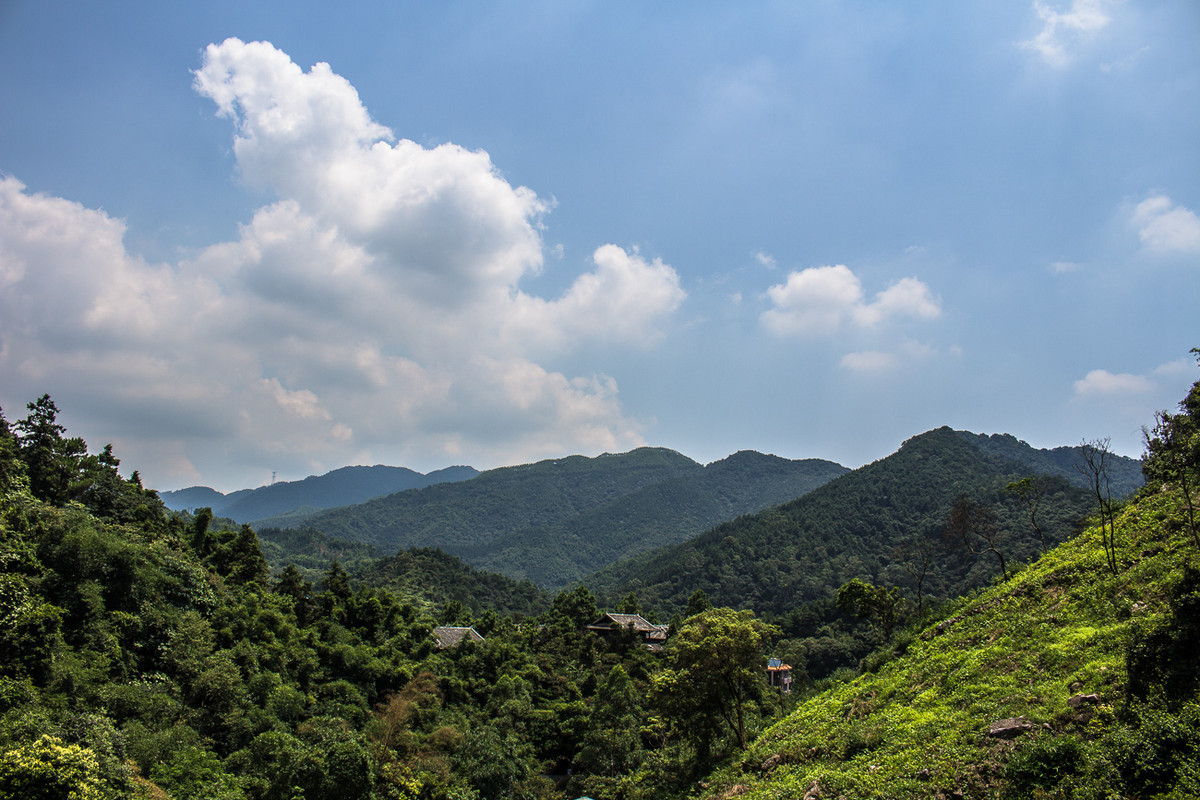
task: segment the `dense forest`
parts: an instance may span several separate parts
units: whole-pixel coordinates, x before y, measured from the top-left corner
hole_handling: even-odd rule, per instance
[[[1200,381],[1175,413],[1162,413],[1148,434],[1144,488],[1128,501],[1115,478],[1123,467],[1100,441],[1078,449],[1083,487],[1019,461],[947,428],[916,437],[892,457],[834,480],[789,504],[723,525],[682,547],[681,576],[657,581],[652,561],[639,562],[640,584],[612,582],[598,595],[582,584],[549,596],[532,584],[489,575],[428,547],[387,556],[314,530],[259,532],[212,515],[169,511],[135,472],[123,478],[111,446],[94,453],[63,429],[48,395],[29,404],[26,417],[0,426],[0,798],[634,798],[702,796],[1027,797],[1191,796],[1199,791],[1200,548],[1195,481],[1200,477]],[[772,654],[794,667],[790,693],[767,685],[765,666]],[[605,610],[648,618],[631,628],[611,624]],[[826,544],[787,539],[808,529],[823,532]],[[647,470],[672,468],[668,455]]]

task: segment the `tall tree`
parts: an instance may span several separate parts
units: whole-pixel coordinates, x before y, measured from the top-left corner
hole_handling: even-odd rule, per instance
[[[1106,438],[1089,441],[1082,441],[1080,450],[1081,458],[1076,470],[1086,479],[1099,507],[1101,526],[1102,542],[1109,568],[1116,575],[1118,570],[1115,535],[1115,504],[1112,498],[1110,473],[1113,453],[1109,450],[1110,439]]]
[[[654,678],[655,693],[668,711],[685,728],[692,726],[694,720],[723,721],[735,737],[740,748],[746,747],[746,707],[760,692],[765,683],[762,649],[778,629],[759,620],[748,610],[738,611],[728,608],[713,608],[685,620],[669,641],[667,647],[667,667]],[[700,729],[711,730],[711,724]]]

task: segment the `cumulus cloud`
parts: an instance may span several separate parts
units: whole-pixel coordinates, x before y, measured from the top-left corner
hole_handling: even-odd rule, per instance
[[[598,247],[589,266],[559,298],[545,299],[522,291],[520,280],[543,270],[542,218],[550,208],[534,191],[504,181],[486,153],[447,144],[427,149],[374,122],[352,85],[323,63],[304,71],[270,43],[230,40],[208,47],[193,84],[234,127],[234,152],[242,179],[276,196],[242,225],[236,240],[218,243],[177,264],[149,264],[124,249],[125,223],[67,200],[31,193],[15,178],[0,176],[0,371],[9,385],[40,393],[48,375],[69,383],[93,408],[127,416],[127,440],[159,455],[163,481],[203,474],[196,452],[212,464],[234,458],[271,467],[282,453],[328,469],[356,459],[432,457],[464,453],[494,463],[579,451],[622,450],[642,443],[640,423],[622,410],[614,379],[594,372],[575,377],[541,366],[540,359],[595,340],[644,346],[686,297],[674,268],[612,244]]]
[[[1149,251],[1164,254],[1189,254],[1200,253],[1200,217],[1190,209],[1173,203],[1166,195],[1154,195],[1139,203],[1132,212],[1132,222],[1137,227],[1142,246]]]
[[[1070,48],[1082,40],[1098,32],[1107,26],[1111,20],[1108,10],[1115,0],[1073,0],[1068,8],[1060,10],[1038,0],[1034,1],[1033,7],[1041,23],[1040,31],[1031,39],[1021,42],[1019,46],[1037,53],[1046,63],[1056,67],[1065,66],[1070,60]]]
[[[1126,373],[1112,373],[1102,369],[1090,371],[1084,378],[1075,382],[1074,389],[1076,396],[1107,396],[1137,394],[1149,392],[1154,388],[1154,382],[1145,376]]]
[[[766,293],[772,307],[762,313],[761,320],[768,330],[780,336],[832,333],[846,326],[865,328],[876,326],[889,318],[900,317],[932,318],[940,315],[940,304],[924,283],[913,277],[904,278],[878,293],[872,302],[866,302],[860,279],[845,264],[810,268],[791,272],[784,283],[771,286]]]

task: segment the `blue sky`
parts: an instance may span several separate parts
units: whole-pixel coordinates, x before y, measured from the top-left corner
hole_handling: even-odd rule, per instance
[[[1155,409],[1172,408],[1198,375],[1190,349],[1200,345],[1200,6],[1190,0],[886,4],[877,2],[739,3],[355,3],[73,3],[9,0],[0,10],[0,404],[11,421],[41,392],[53,395],[70,430],[97,448],[105,442],[157,489],[203,484],[227,491],[359,463],[391,463],[424,471],[462,462],[485,468],[563,455],[665,445],[706,463],[743,448],[857,466],[893,452],[906,438],[937,426],[1012,434],[1042,448],[1110,436],[1116,451],[1136,456]]]

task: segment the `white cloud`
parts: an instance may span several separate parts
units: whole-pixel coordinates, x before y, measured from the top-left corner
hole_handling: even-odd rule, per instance
[[[878,351],[864,351],[847,354],[840,359],[840,366],[856,372],[876,372],[888,370],[898,365],[899,360],[895,354]]]
[[[1084,378],[1075,382],[1074,389],[1076,396],[1109,396],[1148,393],[1154,389],[1154,382],[1144,376],[1125,373],[1111,373],[1102,369],[1090,371]]]
[[[1050,264],[1051,271],[1057,274],[1064,274],[1082,270],[1084,266],[1076,262],[1064,261],[1057,261]]]
[[[27,192],[15,178],[0,177],[0,374],[10,392],[41,393],[53,378],[61,405],[82,397],[90,410],[123,418],[127,461],[158,458],[159,480],[190,479],[227,460],[274,465],[281,454],[329,468],[372,456],[400,462],[432,453],[464,453],[487,464],[581,451],[626,449],[641,443],[641,424],[625,415],[613,379],[593,373],[577,378],[542,366],[537,359],[597,340],[644,346],[686,296],[671,266],[610,244],[595,250],[592,269],[580,275],[563,295],[551,301],[522,292],[518,281],[543,269],[541,218],[550,207],[531,190],[506,183],[485,153],[445,144],[428,150],[373,121],[351,84],[322,63],[305,72],[271,44],[231,40],[208,47],[194,86],[234,123],[237,166],[245,181],[273,192],[277,200],[257,210],[234,241],[216,244],[177,264],[150,265],[124,249],[124,223],[70,201]]]
[[[912,277],[904,278],[877,294],[873,302],[864,302],[864,292],[859,278],[845,265],[810,268],[791,272],[784,283],[770,287],[766,295],[773,306],[761,315],[762,323],[776,335],[833,333],[846,325],[873,327],[890,318],[897,317],[933,318],[940,314],[940,303],[920,280]]]
[[[1195,212],[1181,205],[1175,205],[1166,195],[1154,195],[1138,204],[1132,214],[1132,222],[1137,228],[1143,247],[1152,252],[1168,254],[1187,254],[1200,253],[1200,219]]]
[[[1070,62],[1069,49],[1082,40],[1097,33],[1108,25],[1111,20],[1108,9],[1116,0],[1073,0],[1067,10],[1059,10],[1039,0],[1035,0],[1033,6],[1041,22],[1041,30],[1031,39],[1020,43],[1021,47],[1037,53],[1051,66],[1061,67]]]

